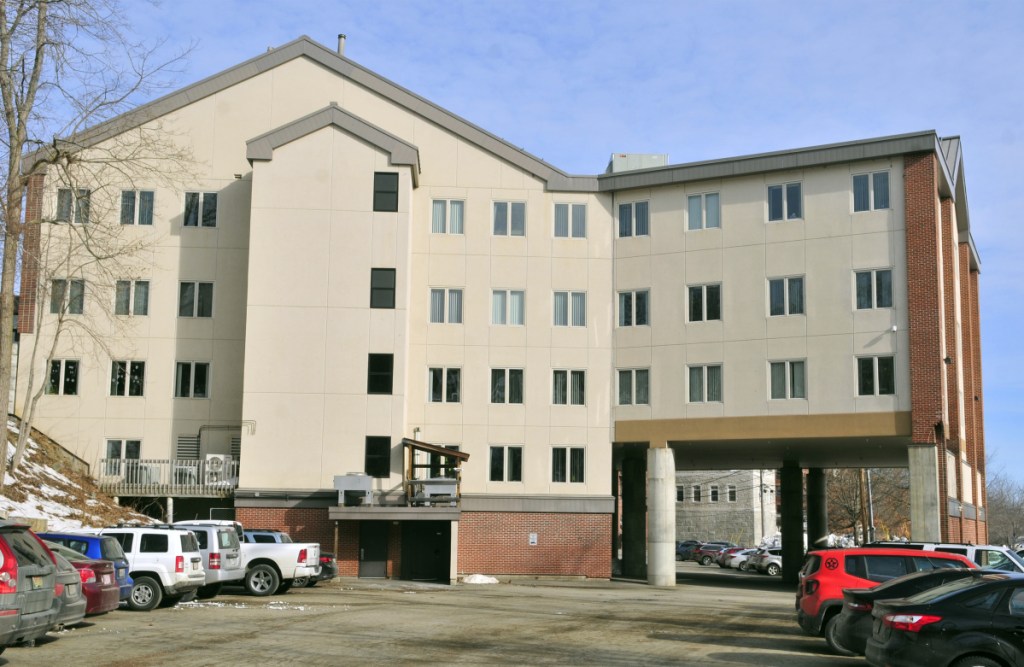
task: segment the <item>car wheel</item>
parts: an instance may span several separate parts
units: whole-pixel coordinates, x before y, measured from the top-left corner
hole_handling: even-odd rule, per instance
[[[314,578],[310,578],[307,584],[306,583],[306,587],[311,588],[317,585],[318,581],[318,579]]]
[[[839,614],[833,614],[826,623],[823,630],[824,637],[830,649],[836,654],[842,656],[855,656],[858,654],[846,648],[840,643],[837,634],[837,629],[839,618]]]
[[[162,602],[163,593],[159,583],[150,577],[143,576],[134,579],[134,583],[128,598],[128,604],[131,609],[137,611],[150,611]]]
[[[211,599],[219,594],[222,586],[223,585],[219,583],[202,586],[198,589],[195,596],[199,599]]]
[[[283,594],[289,591],[292,587],[294,580],[287,580],[281,582],[279,586],[275,592],[275,594]]]
[[[297,577],[292,580],[292,586],[299,588],[306,587],[309,581],[309,577]]]
[[[711,564],[713,559],[709,556],[703,556],[700,560],[700,564],[706,566]]]
[[[265,564],[259,564],[250,569],[247,573],[244,580],[246,590],[251,594],[255,596],[267,596],[273,594],[278,588],[280,584],[279,576],[274,568]]]
[[[1001,667],[1001,663],[983,656],[969,656],[954,663],[952,667]]]
[[[739,570],[744,572],[748,571],[748,565],[747,561],[741,561],[738,566]]]
[[[766,568],[766,573],[771,576],[775,576],[780,574],[781,570],[780,566],[774,563],[770,563]]]

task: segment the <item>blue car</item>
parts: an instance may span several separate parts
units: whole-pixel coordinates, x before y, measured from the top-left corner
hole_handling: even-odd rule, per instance
[[[108,536],[84,534],[51,532],[38,533],[40,538],[57,543],[80,553],[89,558],[107,560],[114,564],[115,574],[119,587],[119,598],[122,602],[128,598],[133,586],[133,581],[129,575],[129,564],[119,542],[115,538]]]

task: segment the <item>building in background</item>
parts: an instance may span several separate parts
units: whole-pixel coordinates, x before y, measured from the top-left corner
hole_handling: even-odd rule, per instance
[[[758,546],[766,537],[770,541],[778,534],[775,479],[775,470],[717,470],[713,471],[681,471],[676,473],[676,534],[678,539],[719,540],[728,540],[739,545]]]

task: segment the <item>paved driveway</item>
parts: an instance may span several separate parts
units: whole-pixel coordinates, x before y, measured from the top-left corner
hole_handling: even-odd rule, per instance
[[[0,658],[0,664],[28,665],[176,665],[287,664],[316,665],[363,664],[422,664],[753,665],[797,667],[864,664],[863,660],[831,657],[823,640],[803,635],[795,622],[793,589],[775,578],[680,563],[677,588],[659,589],[635,582],[518,582],[510,584],[445,586],[347,579],[264,599],[240,594],[222,595],[210,602],[190,603],[146,613],[118,610],[41,641],[34,647],[11,647]]]

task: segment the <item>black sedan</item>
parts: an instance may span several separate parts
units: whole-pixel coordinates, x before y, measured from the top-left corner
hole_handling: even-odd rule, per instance
[[[869,663],[878,667],[913,667],[924,665],[931,667],[1024,667],[1024,573],[1017,573],[971,570],[971,575],[905,598],[877,601],[872,612],[874,629],[866,647],[866,656]]]
[[[872,634],[872,610],[876,601],[894,598],[904,598],[930,589],[955,580],[971,576],[971,570],[964,567],[955,568],[951,567],[916,572],[893,579],[872,588],[851,588],[843,590],[843,604],[840,615],[833,627],[833,635],[826,638],[831,648],[839,654],[864,655],[868,639]]]

